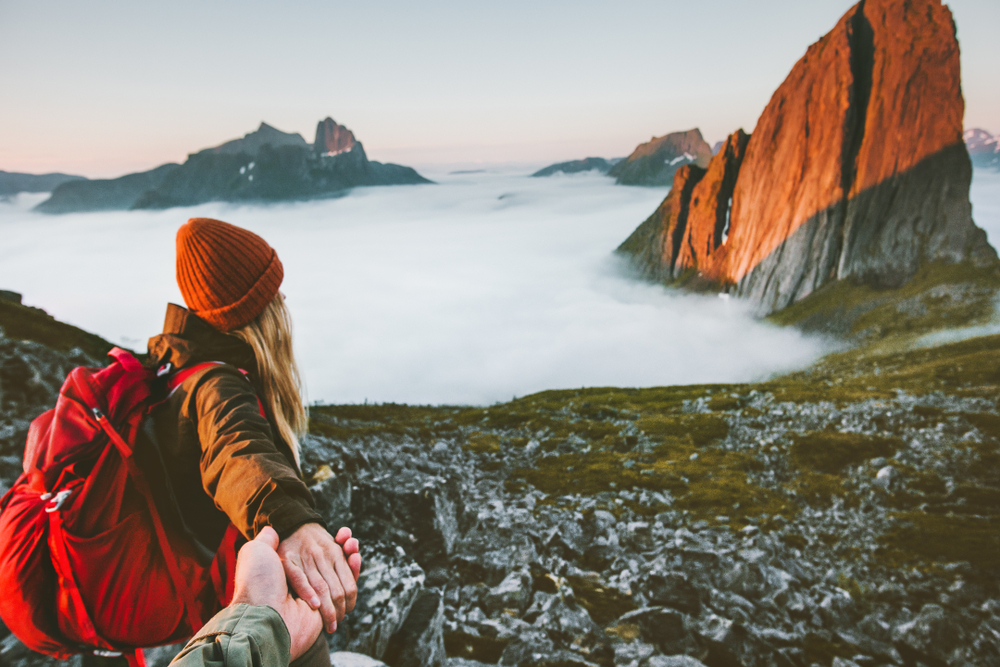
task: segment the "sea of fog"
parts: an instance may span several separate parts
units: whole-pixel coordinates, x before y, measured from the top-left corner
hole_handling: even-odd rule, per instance
[[[154,212],[122,212],[43,216],[29,210],[45,195],[22,195],[0,205],[0,288],[22,292],[26,304],[42,307],[56,317],[138,351],[161,328],[166,302],[182,303],[174,278],[174,233],[189,216],[213,216],[256,231],[277,249],[286,270],[283,289],[294,318],[297,352],[305,372],[309,401],[487,404],[545,389],[748,381],[805,366],[828,349],[824,341],[754,320],[745,305],[735,300],[685,294],[628,279],[611,251],[660,203],[666,190],[615,186],[610,179],[592,173],[535,180],[522,172],[492,170],[467,174],[428,173],[436,185],[360,188],[338,199],[254,207],[216,204]],[[973,188],[976,217],[994,242],[1000,238],[1000,175],[977,175]]]

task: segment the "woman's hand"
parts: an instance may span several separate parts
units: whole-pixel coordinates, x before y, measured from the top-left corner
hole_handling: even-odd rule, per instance
[[[235,575],[235,590],[232,604],[268,605],[280,614],[289,632],[291,640],[290,660],[296,659],[314,644],[323,628],[323,620],[319,613],[303,600],[293,598],[289,592],[282,564],[276,551],[279,541],[277,533],[270,527],[265,527],[254,540],[244,545],[239,552]]]
[[[277,550],[287,578],[295,592],[314,609],[319,609],[328,632],[335,632],[338,622],[343,620],[345,614],[354,608],[357,594],[356,577],[360,567],[360,557],[357,552],[357,540],[350,537],[350,529],[341,529],[338,534],[344,541],[344,548],[319,524],[311,523],[302,526],[280,544]],[[357,562],[357,570],[350,565],[345,555],[348,543],[353,553],[347,555]]]

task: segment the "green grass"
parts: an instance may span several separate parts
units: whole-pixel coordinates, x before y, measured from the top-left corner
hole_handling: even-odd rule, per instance
[[[794,463],[821,473],[836,474],[849,465],[853,465],[872,458],[890,456],[898,449],[903,447],[902,439],[893,437],[889,438],[855,433],[820,432],[793,435],[790,456]]]
[[[989,321],[994,315],[997,294],[1000,289],[1000,264],[978,266],[971,262],[949,263],[938,262],[926,265],[907,283],[900,288],[880,290],[848,279],[828,283],[804,299],[770,316],[772,322],[782,325],[793,325],[809,330],[829,331],[868,342],[884,339],[914,336],[942,329],[978,325]]]

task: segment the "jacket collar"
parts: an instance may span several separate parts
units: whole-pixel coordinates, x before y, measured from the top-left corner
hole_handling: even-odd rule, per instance
[[[170,303],[167,307],[163,333],[149,339],[148,347],[150,360],[158,367],[169,362],[177,369],[209,361],[221,361],[245,370],[256,376],[257,367],[255,357],[251,347],[237,338],[218,331],[201,318],[183,307]]]

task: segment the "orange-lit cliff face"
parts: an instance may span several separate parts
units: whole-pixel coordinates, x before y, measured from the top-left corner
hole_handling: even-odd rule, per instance
[[[334,155],[351,150],[357,142],[352,132],[344,126],[337,124],[332,118],[328,117],[318,123],[314,145],[315,149],[318,153]]]
[[[630,238],[622,247],[643,274],[652,278],[677,278],[696,269],[701,276],[757,303],[762,312],[777,310],[805,296],[829,280],[852,277],[881,286],[899,285],[912,276],[923,261],[996,258],[982,231],[973,225],[968,197],[972,169],[962,138],[963,101],[960,86],[959,52],[950,11],[937,0],[864,0],[846,13],[833,30],[810,47],[771,98],[743,152],[740,132],[732,135],[690,192],[690,199],[676,189],[668,196],[679,200],[668,207],[687,214],[655,223],[672,228],[688,241],[654,255],[633,252],[639,238]],[[727,230],[720,207],[729,204]],[[644,235],[650,236],[651,217]]]

